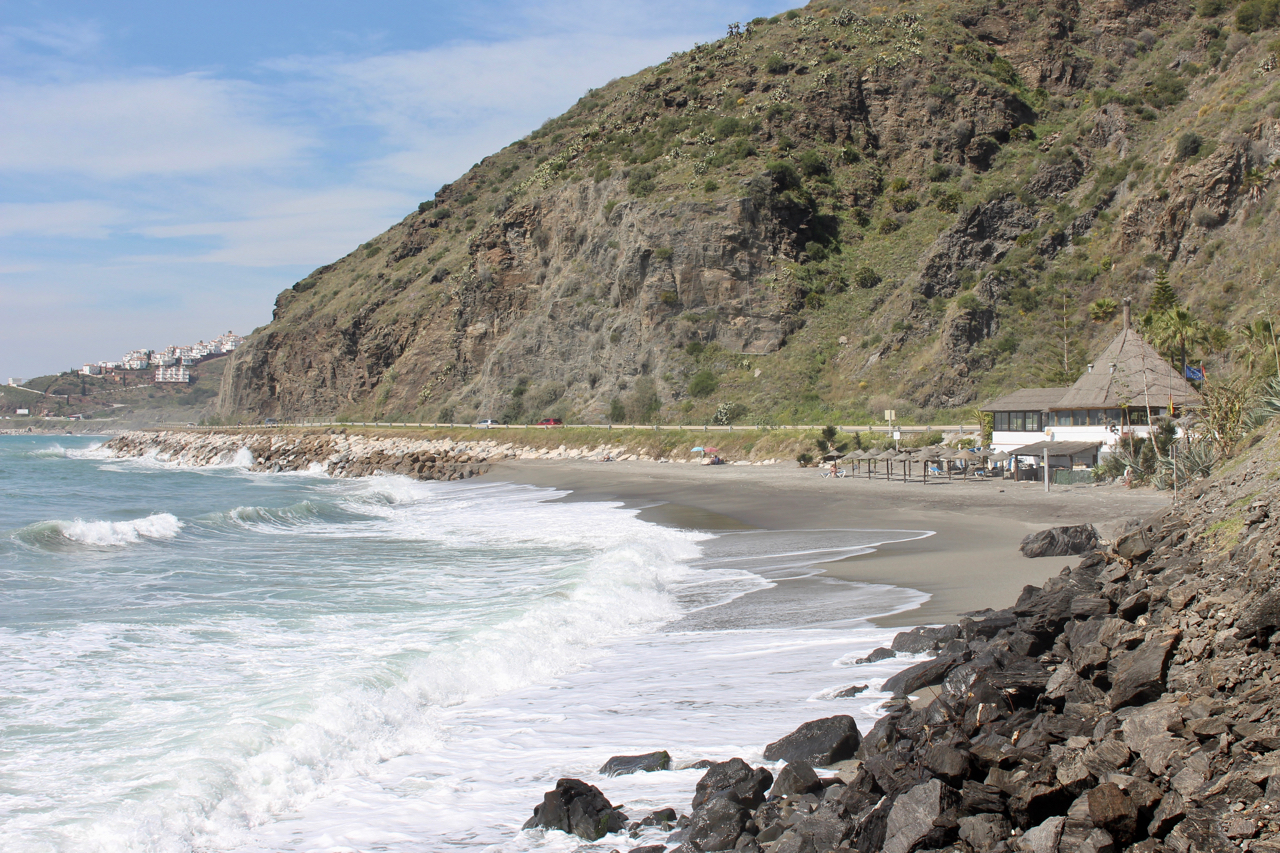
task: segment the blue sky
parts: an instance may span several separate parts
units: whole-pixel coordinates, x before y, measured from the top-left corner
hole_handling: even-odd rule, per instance
[[[783,11],[795,4],[754,0],[501,2],[238,2],[203,3],[0,0],[0,379],[39,375],[121,355],[126,349],[192,342],[232,329],[241,335],[267,322],[277,292],[381,232],[474,163],[567,108],[588,89],[660,61],[672,52],[722,36],[728,23]]]

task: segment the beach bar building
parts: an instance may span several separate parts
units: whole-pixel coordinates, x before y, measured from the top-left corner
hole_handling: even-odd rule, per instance
[[[1147,435],[1153,418],[1179,416],[1186,407],[1197,405],[1201,399],[1193,387],[1131,327],[1129,305],[1125,300],[1121,332],[1070,388],[1025,388],[989,403],[981,410],[992,413],[994,421],[993,448],[1017,456],[1039,456],[1047,449],[1053,466],[1055,457],[1068,457],[1067,466],[1097,464],[1097,452],[1107,452],[1124,435]],[[1097,447],[1090,462],[1086,444]]]

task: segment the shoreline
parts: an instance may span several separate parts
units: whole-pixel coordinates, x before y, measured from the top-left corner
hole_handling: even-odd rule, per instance
[[[887,628],[956,622],[961,613],[1012,605],[1027,584],[1038,586],[1059,573],[1071,557],[1027,559],[1017,550],[1023,536],[1051,526],[1091,523],[1103,529],[1110,523],[1147,516],[1168,506],[1170,500],[1160,493],[1134,491],[1112,486],[1066,486],[1044,494],[1042,484],[1007,481],[906,483],[860,478],[827,479],[812,468],[677,465],[648,462],[611,462],[502,460],[479,480],[517,483],[568,491],[563,501],[617,501],[640,510],[640,517],[651,522],[718,532],[737,529],[794,530],[847,529],[909,531],[930,530],[934,535],[879,545],[871,553],[820,565],[825,575],[847,581],[903,587],[930,594],[929,600],[917,608],[873,619],[873,624]]]

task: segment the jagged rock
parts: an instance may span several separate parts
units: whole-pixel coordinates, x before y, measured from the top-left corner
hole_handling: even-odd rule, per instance
[[[879,662],[879,661],[896,657],[897,652],[888,648],[880,647],[875,649],[866,656],[855,660],[855,664],[862,664]]]
[[[1089,817],[1095,826],[1106,830],[1121,844],[1126,843],[1134,837],[1138,828],[1138,808],[1132,801],[1128,793],[1113,783],[1105,781],[1087,793]]]
[[[1177,708],[1170,704],[1157,704],[1136,708],[1123,721],[1121,729],[1127,747],[1140,755],[1147,767],[1156,774],[1162,774],[1167,770],[1170,759],[1176,751],[1189,744],[1184,739],[1174,736],[1171,731],[1182,726],[1182,718]]]
[[[1112,661],[1113,672],[1111,679],[1112,687],[1108,695],[1108,704],[1113,709],[1158,697],[1164,690],[1166,667],[1173,649],[1181,637],[1181,631],[1174,629],[1160,632],[1151,636],[1135,650],[1121,654]]]
[[[546,793],[543,802],[534,808],[534,815],[524,824],[523,829],[540,828],[555,829],[576,835],[588,841],[594,841],[609,833],[623,829],[627,821],[621,811],[617,811],[598,788],[576,779],[564,778],[558,781],[555,789]]]
[[[806,723],[787,736],[766,746],[763,757],[768,761],[804,762],[814,766],[827,766],[854,756],[861,742],[861,735],[853,718],[845,714]]]
[[[1019,547],[1024,556],[1032,558],[1051,556],[1065,556],[1082,554],[1097,547],[1099,540],[1098,531],[1090,524],[1054,527],[1031,534],[1023,539]]]
[[[943,813],[958,803],[960,798],[959,792],[936,778],[917,786],[898,797],[894,802],[887,821],[883,849],[884,853],[909,853],[934,833],[935,823]],[[930,839],[935,847],[947,843],[946,839]]]
[[[919,627],[896,634],[891,644],[891,651],[908,654],[917,654],[935,651],[947,642],[960,636],[960,632],[957,626],[949,625],[940,627]]]
[[[887,680],[881,690],[896,696],[906,696],[926,686],[940,682],[949,671],[967,660],[967,655],[949,655],[922,662],[898,673]]]
[[[1241,640],[1258,639],[1262,645],[1280,626],[1280,591],[1270,591],[1248,606],[1236,623],[1236,637]]]
[[[646,754],[633,756],[615,756],[608,759],[598,772],[609,777],[640,772],[652,772],[670,769],[671,760],[668,752],[663,750]]]
[[[749,812],[742,804],[728,797],[714,796],[693,811],[687,831],[686,842],[696,849],[707,853],[733,849],[743,831]]]
[[[1026,831],[1016,842],[1016,849],[1025,853],[1058,853],[1058,846],[1066,819],[1060,815],[1048,818],[1042,823]]]
[[[766,768],[753,768],[740,758],[733,758],[728,761],[712,764],[696,785],[692,807],[696,810],[713,797],[722,797],[749,808],[755,808],[763,802],[765,793],[773,783],[772,773]]]
[[[855,697],[868,690],[870,685],[852,685],[835,693],[833,698],[850,698]]]
[[[1146,528],[1140,528],[1120,536],[1116,541],[1113,547],[1116,553],[1123,559],[1131,561],[1141,559],[1152,552],[1154,545]]]
[[[976,851],[988,851],[997,844],[1008,840],[1013,829],[1004,815],[987,813],[959,818],[959,838]]]
[[[779,772],[770,791],[770,795],[776,797],[784,797],[794,794],[803,794],[821,790],[822,784],[811,766],[803,761],[797,761],[786,764]]]

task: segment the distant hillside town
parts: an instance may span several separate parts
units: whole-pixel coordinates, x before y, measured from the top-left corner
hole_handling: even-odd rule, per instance
[[[190,383],[191,379],[189,368],[207,359],[230,353],[243,343],[244,338],[229,332],[207,341],[200,341],[193,345],[171,345],[162,350],[138,349],[127,352],[120,361],[104,361],[84,364],[79,373],[89,376],[100,376],[118,371],[137,371],[155,368],[154,381],[158,383]]]

